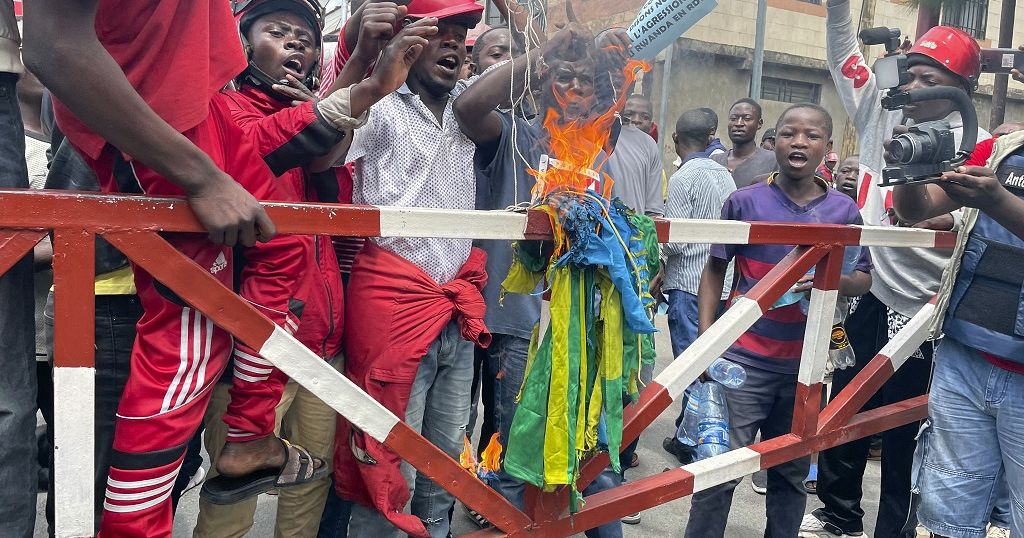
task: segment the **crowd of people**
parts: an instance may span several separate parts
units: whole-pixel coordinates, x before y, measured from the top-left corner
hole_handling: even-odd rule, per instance
[[[767,130],[759,101],[744,97],[724,112],[728,147],[717,137],[720,116],[709,107],[682,111],[672,127],[657,125],[650,99],[639,92],[616,97],[631,40],[622,28],[593,33],[575,21],[546,33],[516,0],[494,0],[506,23],[469,38],[484,9],[473,0],[356,1],[333,56],[323,57],[323,11],[317,0],[174,0],[160,2],[35,0],[25,5],[23,48],[11,1],[0,1],[1,185],[88,191],[184,197],[208,235],[165,233],[161,237],[452,457],[507,445],[542,306],[540,295],[504,295],[501,284],[516,256],[507,240],[281,235],[257,201],[347,203],[456,210],[505,210],[532,202],[536,172],[554,151],[551,129],[569,129],[618,106],[612,138],[590,168],[613,179],[611,194],[636,213],[653,217],[926,228],[960,232],[955,250],[877,247],[860,249],[839,282],[841,312],[857,361],[831,376],[831,396],[836,396],[937,293],[940,308],[930,336],[874,395],[866,410],[929,393],[929,418],[881,433],[881,493],[874,536],[911,538],[920,525],[934,536],[960,538],[1024,534],[1024,324],[1020,256],[1024,248],[1024,123],[1006,123],[990,134],[981,129],[971,159],[931,183],[878,187],[889,139],[917,123],[946,120],[958,144],[965,127],[951,100],[934,100],[891,111],[881,108],[882,92],[858,46],[848,0],[827,2],[827,60],[839,95],[858,135],[859,155],[834,153],[833,112],[808,102],[790,105]],[[450,537],[454,496],[344,418],[101,239],[95,246],[95,532],[102,536],[170,536],[180,495],[202,485],[195,536],[244,536],[252,526],[259,493],[277,493],[275,536]],[[46,239],[0,279],[0,337],[5,375],[0,377],[0,536],[33,537],[37,489],[48,490],[46,522],[54,535],[53,428],[37,435],[37,412],[53,425],[53,251]],[[863,483],[870,437],[772,467],[751,482],[767,499],[766,538],[864,536]],[[677,357],[791,251],[790,245],[661,244],[662,267],[649,291],[666,304],[671,353]],[[807,311],[791,302],[773,307],[723,354],[747,372],[742,386],[726,389],[732,449],[790,433]],[[949,86],[975,92],[981,68],[978,42],[960,30],[939,25],[905,48],[910,74],[902,89]],[[726,536],[736,479],[695,493],[686,528],[663,531],[698,538]],[[616,488],[637,460],[635,441],[583,494]],[[526,483],[500,467],[485,480],[510,503],[523,509]],[[662,446],[686,465],[697,457],[678,432],[669,432]],[[639,513],[584,531],[588,537],[618,538]],[[665,167],[661,148],[670,140],[677,159]],[[824,506],[806,514],[808,491],[815,492]],[[804,276],[792,291],[809,293],[813,278]],[[653,379],[653,363],[640,371],[642,385]]]

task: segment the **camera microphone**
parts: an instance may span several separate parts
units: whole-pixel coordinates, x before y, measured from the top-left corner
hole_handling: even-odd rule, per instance
[[[874,45],[885,44],[900,36],[900,30],[895,28],[881,27],[875,27],[862,30],[858,35],[861,41],[866,45]]]

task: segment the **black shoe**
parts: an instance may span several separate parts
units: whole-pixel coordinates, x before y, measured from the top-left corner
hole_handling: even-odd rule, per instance
[[[686,465],[695,461],[694,449],[680,442],[674,437],[666,437],[663,441],[662,446],[665,451],[673,455],[682,465]]]

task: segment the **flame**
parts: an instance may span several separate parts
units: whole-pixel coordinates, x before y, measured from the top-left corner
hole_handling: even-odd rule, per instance
[[[586,171],[601,168],[607,158],[607,151],[601,161],[597,162],[608,143],[616,113],[621,110],[628,96],[626,91],[636,80],[640,72],[650,71],[651,66],[646,62],[629,58],[622,70],[624,77],[616,92],[617,98],[613,105],[595,117],[593,113],[562,124],[560,113],[554,108],[549,109],[542,124],[549,137],[549,157],[557,159],[559,166],[548,166],[543,170],[528,169],[537,180],[532,193],[535,203],[547,199],[551,193],[566,191],[582,194],[596,181]],[[571,102],[582,102],[589,105],[588,100],[575,95],[562,95],[556,92],[554,96],[563,110]],[[601,172],[600,194],[609,200],[613,179]]]

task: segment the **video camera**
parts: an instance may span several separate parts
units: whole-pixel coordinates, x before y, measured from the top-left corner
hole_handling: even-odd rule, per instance
[[[938,86],[905,91],[898,89],[912,80],[907,56],[899,52],[901,31],[895,28],[877,27],[861,31],[858,36],[865,45],[885,45],[886,56],[874,63],[873,70],[879,87],[888,88],[888,92],[881,100],[881,106],[887,110],[901,110],[905,105],[929,100],[950,99],[961,116],[964,128],[959,150],[955,146],[954,135],[948,122],[941,120],[920,123],[909,127],[909,131],[894,137],[888,149],[893,162],[882,170],[881,186],[890,186],[908,183],[927,183],[935,181],[941,174],[963,164],[970,156],[976,144],[978,125],[976,112],[969,95],[962,88],[950,86]]]

